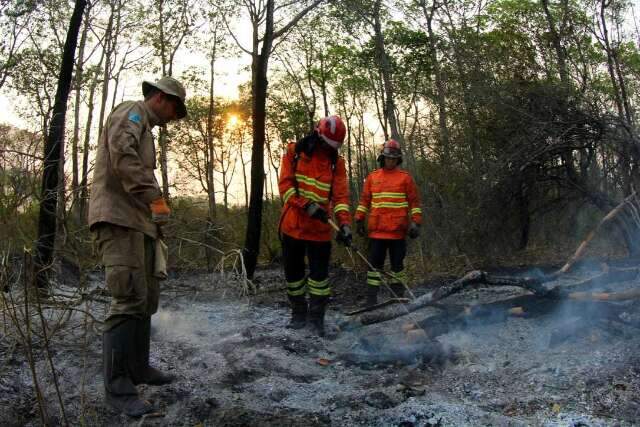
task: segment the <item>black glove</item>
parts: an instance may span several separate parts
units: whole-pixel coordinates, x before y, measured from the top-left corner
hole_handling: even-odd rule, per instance
[[[311,202],[306,205],[305,209],[307,214],[312,218],[317,219],[327,224],[329,218],[326,210],[321,206],[315,202]]]
[[[344,246],[349,247],[351,246],[352,240],[352,233],[350,228],[349,225],[345,224],[340,227],[340,231],[336,234],[336,241],[343,244]]]
[[[363,219],[358,221],[356,221],[356,231],[358,235],[362,237],[366,237],[366,231]]]
[[[412,221],[408,230],[408,236],[413,239],[417,238],[418,237],[420,233],[419,229],[419,225]]]

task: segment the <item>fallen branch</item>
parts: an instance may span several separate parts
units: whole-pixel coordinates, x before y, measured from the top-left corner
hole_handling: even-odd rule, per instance
[[[408,298],[390,298],[385,301],[374,305],[365,307],[345,313],[346,315],[351,316],[357,314],[363,313],[368,311],[372,311],[385,306],[396,303],[406,303],[410,301]]]
[[[610,269],[584,280],[567,285],[557,286],[551,290],[562,297],[567,297],[571,298],[571,294],[576,293],[580,293],[578,290],[614,282],[622,282],[636,279],[640,273],[640,268],[625,268],[621,269]]]
[[[609,212],[587,236],[583,242],[579,246],[571,258],[567,261],[563,267],[550,275],[551,280],[556,277],[568,272],[573,266],[584,254],[589,244],[601,229],[621,212],[626,205],[630,203],[636,197],[636,193],[634,191],[632,194],[625,198],[622,202]]]
[[[399,306],[391,306],[384,310],[364,314],[356,317],[341,326],[348,328],[381,322],[399,317],[434,303],[450,295],[458,292],[469,284],[478,283],[482,280],[483,272],[477,270],[466,274],[465,276],[449,284],[444,285],[434,291],[421,296],[410,302]]]
[[[602,292],[574,292],[567,295],[569,299],[577,300],[600,301],[618,301],[635,300],[640,299],[640,289],[632,289],[630,290],[612,293]]]

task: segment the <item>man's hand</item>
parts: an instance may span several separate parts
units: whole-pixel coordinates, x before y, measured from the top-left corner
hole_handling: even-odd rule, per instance
[[[311,217],[319,220],[327,224],[329,218],[326,210],[321,206],[315,202],[311,202],[306,205],[305,209],[307,214]]]
[[[366,231],[364,223],[364,220],[359,220],[357,221],[356,222],[356,231],[358,235],[362,237],[366,237]]]
[[[150,207],[152,214],[152,221],[159,225],[165,225],[168,221],[171,211],[163,197],[154,200],[150,203]]]
[[[408,230],[408,236],[413,239],[414,239],[418,237],[420,233],[419,226],[417,223],[413,222],[412,221]]]
[[[340,227],[340,231],[336,234],[336,241],[343,244],[344,246],[349,247],[351,246],[352,240],[352,233],[350,228],[348,224],[344,224]]]

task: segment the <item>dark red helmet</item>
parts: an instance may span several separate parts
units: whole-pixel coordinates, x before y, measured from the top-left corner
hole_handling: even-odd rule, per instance
[[[346,128],[341,118],[335,114],[321,119],[316,128],[319,135],[326,143],[338,151],[343,142],[346,134]]]
[[[399,142],[393,139],[390,139],[384,143],[382,152],[381,153],[384,157],[395,158],[402,158],[402,154]]]

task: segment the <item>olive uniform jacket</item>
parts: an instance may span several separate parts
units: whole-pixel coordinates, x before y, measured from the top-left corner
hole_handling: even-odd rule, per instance
[[[107,119],[99,140],[94,169],[88,216],[88,222],[91,229],[98,223],[105,222],[137,230],[153,238],[157,238],[157,227],[151,220],[150,202],[163,196],[154,174],[156,166],[156,153],[151,130],[156,122],[156,118],[143,101],[128,101],[120,104],[113,110]]]

